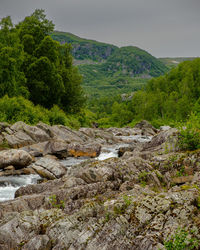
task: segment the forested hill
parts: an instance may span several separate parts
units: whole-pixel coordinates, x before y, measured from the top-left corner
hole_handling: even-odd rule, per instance
[[[134,77],[134,76],[146,74],[148,76],[159,76],[165,73],[167,70],[166,66],[156,58],[154,57],[144,50],[141,49],[133,46],[129,46],[125,47],[122,47],[117,50],[108,58],[106,63],[104,64],[103,69],[107,71],[114,72],[120,71],[124,74],[128,74],[130,76]]]
[[[72,53],[75,59],[84,61],[81,63],[88,64],[92,64],[91,61],[104,63],[101,68],[104,72],[109,72],[109,75],[112,75],[120,71],[123,75],[127,75],[132,76],[145,74],[153,76],[159,76],[167,71],[167,67],[160,61],[156,58],[151,55],[147,52],[139,48],[132,46],[130,46],[119,48],[116,46],[91,40],[81,38],[70,33],[56,31],[51,34],[51,36],[53,39],[62,43],[70,43],[72,46]]]
[[[52,38],[57,41],[61,43],[69,43],[72,45],[73,49],[72,48],[72,53],[75,59],[82,60],[91,60],[100,62],[103,60],[107,59],[112,53],[118,49],[118,47],[113,45],[99,42],[92,40],[81,38],[77,36],[67,32],[54,31],[51,35]]]
[[[91,40],[81,38],[70,33],[55,31],[51,33],[51,37],[62,44],[65,43],[70,43],[72,46],[72,53],[74,57],[74,64],[78,65],[80,73],[83,75],[83,86],[88,97],[98,97],[114,95],[133,92],[141,88],[146,83],[149,78],[162,75],[168,71],[168,67],[162,62],[145,51],[139,48],[132,46],[123,47],[119,48],[116,46]]]

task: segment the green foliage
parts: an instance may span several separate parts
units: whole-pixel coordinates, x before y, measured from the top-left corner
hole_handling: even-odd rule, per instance
[[[200,114],[196,114],[192,113],[189,119],[186,123],[184,129],[182,126],[180,130],[179,141],[179,147],[183,150],[195,150],[200,148]]]
[[[109,57],[107,61],[102,67],[104,70],[108,71],[112,74],[117,71],[121,71],[123,74],[127,74],[131,76],[139,75],[144,74],[152,76],[158,76],[166,72],[167,70],[166,66],[164,64],[154,57],[147,52],[139,48],[132,46],[126,46],[128,47],[123,47],[117,50]]]
[[[123,198],[126,208],[127,207],[130,205],[131,205],[131,199],[126,195],[124,195]]]
[[[123,126],[127,124],[131,124],[131,122],[127,120],[124,114],[129,114],[126,116],[135,121],[144,119],[149,121],[157,127],[164,124],[168,124],[175,127],[180,121],[184,127],[184,123],[193,111],[198,117],[200,113],[200,59],[196,59],[191,61],[180,63],[178,67],[174,69],[166,75],[156,78],[151,79],[146,85],[145,88],[134,93],[131,100],[125,100],[124,102],[117,100],[118,104],[113,105],[113,111],[118,109],[120,114],[117,118],[117,112],[113,112],[111,120],[119,126]],[[197,122],[193,120],[186,124],[187,129],[181,132],[183,138],[182,143],[184,149],[184,143],[187,149],[194,149],[199,147],[199,126]],[[189,145],[185,142],[190,141]]]
[[[176,173],[176,177],[184,176],[185,174],[185,168],[186,167],[182,166],[180,168]]]
[[[73,56],[77,59],[79,60],[90,59],[94,61],[101,61],[105,59],[117,49],[117,47],[113,45],[103,43],[92,40],[84,39],[74,35],[70,33],[64,32],[55,31],[51,33],[51,37],[55,40],[60,42],[61,43],[68,43],[72,44],[73,48]]]
[[[40,106],[35,106],[28,100],[22,97],[15,97],[9,98],[8,96],[4,96],[4,97],[0,99],[0,120],[6,122],[11,123],[11,124],[17,121],[23,121],[29,124],[35,124],[41,121],[48,123],[49,122],[48,115],[48,111],[43,108]]]
[[[191,237],[190,233],[188,232],[184,229],[178,229],[176,232],[176,234],[170,238],[170,239],[165,242],[164,243],[165,248],[168,250],[183,250],[198,249],[199,244],[199,240],[195,237]]]
[[[138,177],[139,182],[143,185],[141,186],[146,186],[147,180],[148,182],[148,177],[149,173],[145,171],[144,171],[140,173]]]
[[[0,98],[7,94],[9,97],[20,96],[28,98],[35,104],[38,104],[50,109],[55,104],[62,108],[65,112],[76,113],[82,109],[85,100],[81,86],[80,86],[82,79],[76,68],[72,65],[71,46],[66,44],[62,45],[52,39],[48,34],[53,31],[54,25],[51,21],[47,20],[43,10],[36,9],[32,15],[28,16],[14,27],[10,17],[3,18],[0,23],[1,28],[0,31]]]
[[[32,102],[22,97],[15,97],[9,98],[8,96],[4,96],[4,97],[0,99],[0,121],[3,122],[7,122],[11,124],[12,124],[18,121],[22,121],[28,124],[34,125],[41,121],[48,124],[53,125],[60,124],[73,128],[78,129],[81,125],[81,121],[80,117],[72,115],[68,115],[56,105],[55,105],[49,110],[46,109],[39,105],[35,106]]]
[[[49,201],[53,208],[65,209],[63,208],[65,208],[65,204],[63,200],[59,201],[58,200],[56,196],[57,195],[53,195],[49,197]]]

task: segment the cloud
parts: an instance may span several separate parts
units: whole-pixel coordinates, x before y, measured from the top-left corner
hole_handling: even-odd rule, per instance
[[[37,8],[42,8],[46,10],[47,17],[55,22],[56,29],[70,32],[83,37],[111,43],[121,46],[126,45],[136,45],[147,50],[155,56],[200,56],[200,34],[199,29],[200,17],[199,13],[200,9],[200,0],[123,0],[125,1],[117,0],[49,0],[1,0],[0,17],[10,15],[15,22],[17,22],[33,12]]]

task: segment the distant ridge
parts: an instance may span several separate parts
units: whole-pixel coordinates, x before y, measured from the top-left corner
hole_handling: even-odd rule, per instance
[[[172,68],[177,66],[181,62],[187,60],[192,60],[195,58],[156,58],[146,51],[134,46],[126,46],[120,48],[114,45],[96,41],[80,37],[68,32],[55,31],[50,35],[53,39],[61,43],[70,43],[72,46],[72,53],[74,58],[74,62],[79,68],[80,73],[83,75],[83,87],[85,88],[87,95],[97,97],[108,95],[108,96],[117,94],[134,92],[144,86],[149,78],[161,76]]]

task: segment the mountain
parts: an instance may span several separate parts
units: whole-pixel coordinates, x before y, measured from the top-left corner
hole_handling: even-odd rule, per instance
[[[94,96],[95,98],[106,95],[113,95],[133,92],[141,88],[146,83],[149,78],[159,76],[168,71],[168,67],[158,59],[154,57],[144,50],[133,46],[128,46],[119,48],[116,46],[92,40],[81,38],[70,33],[65,32],[55,31],[50,35],[53,39],[62,43],[70,43],[72,46],[72,53],[74,57],[74,64],[78,65],[80,71],[83,76],[83,86],[88,96]]]
[[[51,34],[51,36],[53,39],[62,43],[70,43],[72,46],[72,53],[75,59],[83,62],[78,64],[88,64],[105,63],[100,67],[105,73],[106,71],[109,75],[113,75],[119,71],[123,75],[127,75],[132,77],[140,75],[145,74],[152,76],[158,76],[166,72],[167,68],[164,64],[156,58],[151,55],[147,52],[139,48],[132,46],[130,46],[119,48],[113,45],[99,42],[92,40],[81,38],[70,33],[64,32],[56,31]]]
[[[70,43],[72,46],[72,53],[75,59],[82,60],[90,60],[102,62],[100,61],[107,59],[114,51],[118,49],[118,47],[116,46],[92,40],[81,38],[77,36],[67,32],[54,31],[56,32],[51,33],[51,37],[55,40],[60,42],[61,43]]]
[[[159,76],[165,73],[167,70],[166,66],[156,58],[151,55],[147,52],[139,48],[132,46],[128,46],[126,47],[122,47],[117,50],[108,58],[106,62],[103,66],[103,69],[112,73],[119,71],[124,75],[128,75],[132,77],[145,75],[148,76]]]

